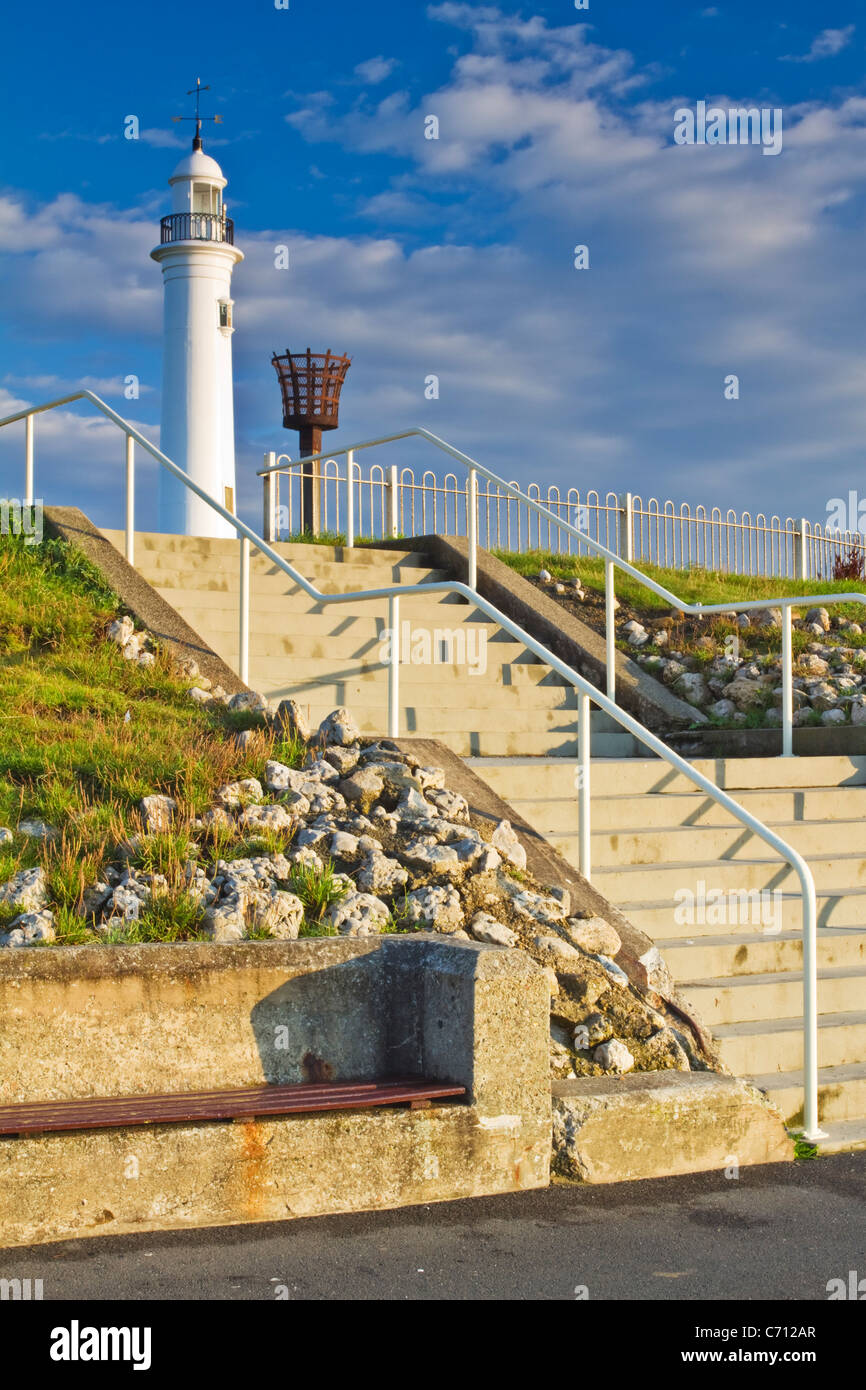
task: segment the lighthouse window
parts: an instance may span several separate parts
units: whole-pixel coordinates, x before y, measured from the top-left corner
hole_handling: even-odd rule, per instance
[[[193,184],[193,190],[192,211],[196,213],[210,214],[215,215],[219,210],[218,202],[219,198],[219,190],[208,185],[202,184]]]
[[[220,328],[232,328],[232,301],[218,301],[219,317],[219,324]]]

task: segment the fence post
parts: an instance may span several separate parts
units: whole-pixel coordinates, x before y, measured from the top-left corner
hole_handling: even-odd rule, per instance
[[[632,493],[624,493],[618,497],[619,521],[619,534],[618,555],[629,563],[633,563],[633,520]]]
[[[471,589],[477,590],[477,471],[472,467],[468,472],[466,499],[466,515],[468,550],[468,584]]]
[[[263,521],[263,532],[264,538],[269,544],[277,540],[277,473],[269,472],[263,479],[264,486],[263,499],[264,510]],[[276,451],[266,451],[264,455],[264,468],[273,468],[276,463]]]
[[[793,668],[792,645],[792,610],[790,604],[784,604],[782,610],[782,685],[783,689],[782,708],[782,757],[793,757]]]
[[[800,518],[799,528],[795,533],[794,558],[795,578],[802,580],[808,579],[808,559],[807,530],[808,524],[806,518]]]
[[[346,481],[347,485],[346,502],[346,546],[351,549],[354,545],[354,502],[353,483],[354,461],[354,450],[349,450],[347,454],[347,476]]]
[[[24,502],[30,505],[33,501],[34,485],[34,430],[35,418],[33,414],[28,414],[25,419],[25,491]]]
[[[249,630],[250,608],[250,540],[245,536],[241,536],[240,543],[239,627],[239,676],[244,685],[249,685]]]
[[[125,546],[126,560],[132,567],[134,564],[134,532],[135,522],[134,515],[135,503],[134,440],[131,435],[126,435],[126,517]]]
[[[389,481],[387,485],[386,520],[387,531],[389,536],[394,537],[398,534],[399,509],[398,498],[399,479],[397,466],[392,464],[389,468]]]
[[[605,617],[606,639],[606,692],[611,701],[616,699],[616,670],[615,666],[616,648],[615,619],[615,568],[613,560],[605,559]]]

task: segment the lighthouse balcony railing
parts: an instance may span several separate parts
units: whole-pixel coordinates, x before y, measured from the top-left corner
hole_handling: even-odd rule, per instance
[[[233,246],[234,238],[234,227],[233,220],[223,215],[181,212],[168,215],[161,219],[161,245],[182,241],[199,240],[225,243]]]

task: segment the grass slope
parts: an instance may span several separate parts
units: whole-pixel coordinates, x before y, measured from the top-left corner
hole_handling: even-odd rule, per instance
[[[165,874],[178,890],[153,910],[154,920],[140,924],[137,939],[177,939],[193,933],[195,915],[180,889],[189,840],[189,822],[212,802],[214,790],[226,781],[259,773],[267,755],[294,764],[299,750],[275,743],[260,716],[193,704],[163,653],[148,669],[126,660],[106,635],[107,625],[124,610],[97,570],[75,548],[55,539],[30,547],[17,537],[0,537],[0,824],[15,831],[21,820],[44,820],[59,833],[48,843],[16,833],[12,843],[0,846],[0,883],[19,869],[43,863],[48,873],[61,941],[91,939],[77,911],[84,889],[98,880],[119,847],[142,830],[137,805],[143,795],[163,791],[179,803],[178,829],[163,837],[148,837],[146,867]],[[246,754],[239,750],[232,735],[242,728],[259,728],[260,736]],[[247,845],[213,846],[227,858],[244,852]]]

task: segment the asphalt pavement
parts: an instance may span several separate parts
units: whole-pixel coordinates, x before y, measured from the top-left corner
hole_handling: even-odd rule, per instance
[[[863,1281],[862,1297],[866,1299],[866,1151],[782,1165],[742,1169],[736,1180],[718,1172],[611,1186],[556,1186],[536,1192],[369,1213],[249,1226],[89,1239],[0,1252],[0,1279],[42,1279],[43,1300],[397,1300],[783,1300],[827,1301],[830,1280]]]

